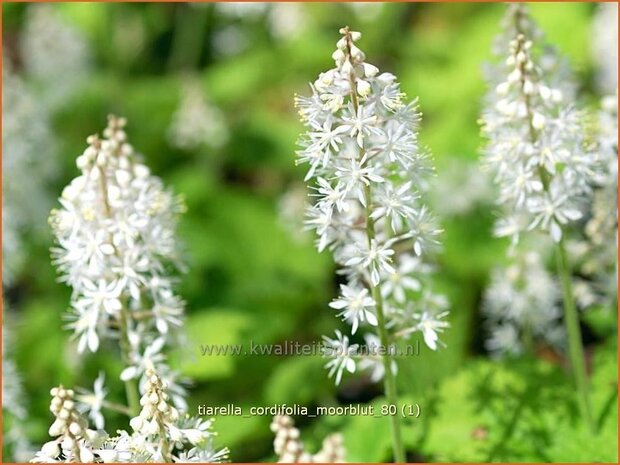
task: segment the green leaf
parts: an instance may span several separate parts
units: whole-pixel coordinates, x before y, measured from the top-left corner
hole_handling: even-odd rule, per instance
[[[235,362],[237,355],[226,354],[221,352],[217,354],[213,351],[211,355],[202,355],[201,346],[208,346],[230,351],[234,346],[242,344],[244,340],[243,332],[254,325],[254,319],[249,315],[235,310],[217,309],[206,309],[188,316],[185,328],[191,353],[189,357],[184,357],[180,364],[183,374],[197,380],[204,380],[229,376],[234,372]]]

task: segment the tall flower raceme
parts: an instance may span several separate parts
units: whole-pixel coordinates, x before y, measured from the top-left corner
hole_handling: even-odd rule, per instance
[[[428,347],[434,350],[441,344],[438,335],[446,326],[446,299],[432,293],[427,284],[428,267],[423,260],[438,244],[439,231],[429,210],[421,201],[427,175],[432,171],[427,154],[418,147],[417,128],[420,118],[416,99],[407,104],[394,74],[380,72],[376,67],[365,61],[364,53],[355,45],[362,35],[343,27],[334,55],[335,68],[321,74],[311,86],[312,94],[308,97],[296,97],[296,104],[307,131],[299,140],[298,163],[310,165],[305,180],[310,181],[314,202],[307,210],[306,226],[316,231],[318,251],[330,250],[347,282],[340,287],[341,295],[330,304],[337,316],[350,325],[352,336],[360,330],[378,336],[382,350],[379,357],[373,352],[364,364],[374,373],[377,364],[382,364],[386,395],[390,403],[397,403],[394,356],[396,340],[420,331]],[[358,344],[350,344],[348,336],[337,331],[335,339],[325,338],[325,352],[333,357],[326,366],[338,385],[344,371],[355,372],[360,355]],[[398,418],[393,417],[394,456],[399,462],[404,459]]]
[[[593,428],[578,315],[575,305],[565,244],[566,229],[582,218],[600,168],[599,157],[588,142],[584,128],[584,113],[575,109],[562,91],[548,82],[543,67],[539,66],[536,45],[517,21],[505,63],[505,80],[493,84],[482,119],[482,131],[488,140],[484,155],[484,163],[493,173],[500,192],[498,201],[504,210],[504,215],[499,221],[496,228],[497,236],[510,236],[514,247],[523,233],[541,231],[549,235],[555,243],[558,271],[562,284],[565,322],[569,341],[569,352],[583,416],[587,424]]]
[[[81,174],[64,189],[60,202],[62,208],[52,211],[50,221],[58,243],[52,250],[53,260],[61,274],[61,278],[73,288],[69,326],[74,332],[79,352],[94,351],[113,340],[119,345],[124,366],[119,378],[126,383],[127,405],[108,402],[103,374],[96,380],[93,391],[53,389],[52,412],[58,417],[49,434],[56,439],[45,445],[35,461],[90,461],[91,454],[105,461],[180,461],[201,462],[218,461],[227,457],[227,450],[214,450],[211,423],[182,413],[187,409],[183,388],[178,381],[178,375],[167,365],[164,350],[179,339],[178,329],[183,324],[183,302],[173,291],[175,280],[169,271],[179,265],[175,234],[177,216],[184,209],[180,199],[167,190],[159,178],[153,176],[129,143],[124,128],[126,120],[111,116],[101,139],[95,135],[88,139],[89,146],[76,161]],[[106,424],[101,412],[105,407],[131,416],[133,433],[120,432],[119,436],[112,439],[87,431],[88,419],[101,431]],[[73,417],[81,433],[71,432],[71,424],[60,422]],[[69,413],[62,413],[61,403]]]
[[[110,117],[103,139],[92,135],[88,140],[89,145],[76,161],[81,174],[64,189],[60,200],[61,208],[52,211],[50,221],[57,243],[52,250],[53,261],[65,282],[73,288],[69,326],[78,342],[78,352],[96,352],[106,338],[119,341],[125,367],[120,378],[127,382],[132,409],[137,409],[137,393],[130,380],[140,379],[144,382],[144,373],[148,363],[153,363],[160,375],[164,376],[180,407],[184,407],[183,390],[165,361],[164,349],[177,341],[176,331],[183,323],[184,303],[174,291],[175,278],[169,274],[171,269],[180,265],[175,235],[177,216],[184,208],[180,199],[164,187],[160,179],[152,175],[128,142],[124,129],[125,119]]]
[[[603,165],[603,169],[596,181],[583,233],[583,238],[571,244],[572,259],[577,263],[581,277],[576,280],[575,291],[580,306],[586,308],[596,304],[602,304],[615,308],[617,296],[617,258],[608,251],[616,249],[618,234],[618,212],[617,208],[618,176],[618,137],[617,114],[617,95],[603,97],[596,127],[597,149]]]

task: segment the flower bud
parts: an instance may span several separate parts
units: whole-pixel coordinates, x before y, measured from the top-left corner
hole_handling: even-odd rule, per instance
[[[532,121],[532,125],[535,129],[539,130],[543,128],[545,125],[546,120],[544,116],[537,112],[533,114]]]
[[[41,451],[45,456],[56,459],[60,454],[60,449],[59,445],[57,441],[50,441],[48,442],[47,442],[42,446]]]
[[[356,87],[357,85],[357,90],[358,94],[364,97],[368,96],[370,94],[371,90],[371,86],[367,81],[363,80],[359,79],[361,80],[357,80]]]

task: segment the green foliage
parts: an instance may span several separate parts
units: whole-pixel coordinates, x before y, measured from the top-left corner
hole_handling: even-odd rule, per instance
[[[308,82],[330,66],[338,28],[346,24],[364,33],[361,44],[370,62],[398,75],[409,97],[419,96],[423,119],[420,142],[431,147],[439,172],[455,159],[476,163],[481,143],[477,121],[485,88],[480,65],[490,59],[490,45],[505,7],[495,4],[385,4],[374,17],[342,3],[298,4],[306,22],[298,35],[279,39],[268,29],[268,12],[253,18],[226,17],[215,5],[102,3],[55,3],[63,18],[87,36],[93,56],[93,73],[53,117],[52,126],[58,145],[56,178],[47,188],[55,198],[76,173],[75,158],[84,150],[86,136],[101,130],[110,111],[128,117],[128,136],[156,175],[186,200],[187,212],[180,221],[179,235],[188,269],[179,279],[180,293],[187,302],[186,349],[172,355],[172,362],[193,380],[189,406],[234,404],[245,408],[287,402],[312,406],[368,401],[378,409],[385,401],[363,375],[336,388],[327,377],[320,357],[201,356],[200,344],[281,344],[291,340],[312,343],[342,326],[327,304],[335,296],[338,283],[330,253],[317,254],[310,237],[296,238],[282,224],[277,205],[283,193],[304,175],[294,164],[295,141],[301,128],[292,102],[294,93],[309,93]],[[433,353],[420,342],[420,355],[399,360],[399,387],[404,402],[421,404],[422,417],[405,421],[405,441],[413,461],[616,461],[617,435],[616,337],[617,321],[613,312],[603,308],[584,313],[584,322],[601,342],[593,345],[592,376],[593,399],[600,430],[590,437],[578,419],[569,378],[560,366],[540,360],[488,361],[480,346],[479,302],[491,268],[505,261],[505,243],[490,236],[494,212],[487,204],[461,216],[441,218],[444,248],[437,258],[437,280],[432,284],[449,297],[452,312],[443,350]],[[62,319],[71,291],[58,281],[49,260],[50,234],[25,236],[28,265],[4,296],[16,314],[12,350],[22,377],[29,416],[27,431],[34,444],[47,441],[49,388],[59,383],[89,387],[101,368],[112,381],[122,369],[114,346],[97,355],[78,358]],[[183,77],[193,74],[211,101],[221,109],[232,137],[224,147],[183,150],[171,146],[166,133],[180,100]],[[576,66],[586,100],[594,98],[589,38],[592,7],[583,3],[561,4],[535,3],[531,10],[546,34]],[[296,419],[310,450],[317,450],[323,437],[338,430],[344,434],[348,461],[388,461],[391,453],[388,419],[360,416]],[[275,460],[268,417],[219,417],[215,420],[219,443],[231,448],[233,461]],[[19,65],[19,39],[29,4],[2,3],[4,50]],[[231,28],[245,35],[246,48],[229,56],[217,48],[218,35]],[[121,386],[108,394],[113,402],[124,398]],[[113,416],[111,427],[126,427],[125,418]]]
[[[497,462],[513,461],[530,462],[583,462],[588,461],[617,462],[616,450],[608,445],[615,443],[617,436],[617,349],[614,343],[596,349],[593,360],[591,384],[593,404],[598,426],[597,434],[591,434],[586,426],[579,418],[575,395],[570,378],[559,366],[540,360],[514,360],[499,362],[479,360],[444,382],[438,391],[437,412],[426,438],[421,447],[422,453],[434,461]]]

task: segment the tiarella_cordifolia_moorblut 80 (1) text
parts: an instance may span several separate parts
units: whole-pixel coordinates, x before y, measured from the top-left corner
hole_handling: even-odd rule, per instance
[[[344,371],[355,372],[357,367],[369,369],[375,380],[383,379],[388,403],[397,404],[395,356],[397,339],[409,337],[419,331],[428,347],[434,350],[441,344],[438,335],[446,327],[447,301],[443,296],[433,293],[427,276],[431,268],[424,259],[438,247],[440,230],[422,199],[427,177],[432,173],[429,154],[418,145],[417,130],[421,117],[416,99],[407,103],[394,74],[380,72],[375,66],[365,61],[365,54],[355,45],[362,35],[345,27],[340,30],[342,36],[333,55],[336,67],[321,74],[311,86],[312,94],[308,97],[297,96],[296,105],[307,130],[299,140],[298,163],[309,165],[305,180],[310,183],[312,204],[308,207],[306,225],[316,231],[318,251],[330,249],[347,283],[340,285],[341,294],[329,305],[341,319],[350,325],[352,336],[363,330],[370,350],[382,348],[381,354],[360,355],[358,344],[351,344],[348,336],[336,330],[336,338],[325,337],[325,354],[332,357],[326,366],[338,385]],[[405,459],[398,417],[393,416],[392,423],[394,459],[402,463]]]
[[[52,399],[50,409],[56,419],[48,431],[52,438],[34,457],[33,462],[91,462],[96,460],[110,462],[212,462],[227,459],[228,449],[216,450],[213,446],[212,420],[188,416],[184,390],[178,381],[178,376],[167,364],[163,349],[178,338],[177,332],[183,323],[183,303],[173,290],[174,279],[167,271],[179,264],[175,229],[178,214],[183,210],[182,203],[149,170],[127,140],[124,119],[111,116],[102,139],[95,135],[88,138],[88,147],[76,160],[81,173],[63,190],[60,209],[53,210],[50,219],[57,243],[52,250],[53,259],[62,277],[73,289],[69,327],[74,331],[78,352],[95,352],[105,345],[119,349],[124,366],[119,378],[125,383],[127,404],[108,401],[103,372],[96,380],[92,391],[57,386],[51,390]],[[114,438],[105,433],[104,408],[130,416],[131,433],[119,430]],[[97,429],[89,429],[90,420]]]
[[[528,232],[546,232],[555,244],[557,269],[562,285],[565,323],[572,369],[579,396],[579,403],[585,422],[593,429],[593,422],[589,400],[582,341],[572,287],[565,243],[566,229],[582,218],[600,169],[600,160],[586,136],[584,112],[575,109],[570,93],[571,86],[563,84],[567,78],[560,67],[551,70],[544,50],[540,52],[536,39],[540,40],[523,4],[509,5],[507,28],[508,41],[504,63],[504,79],[493,83],[482,118],[482,131],[488,142],[484,152],[484,163],[493,173],[500,192],[498,201],[505,211],[497,226],[496,235],[512,237],[513,246],[517,245],[521,234]]]

